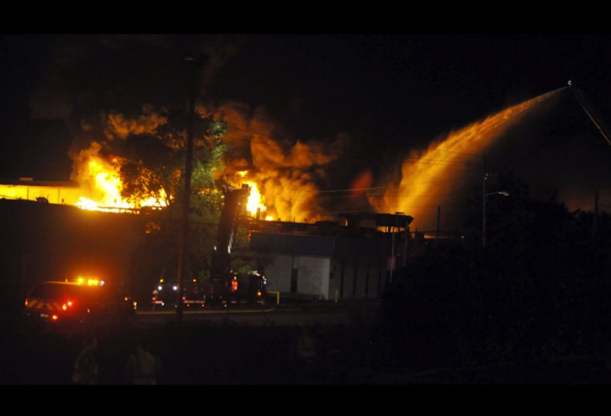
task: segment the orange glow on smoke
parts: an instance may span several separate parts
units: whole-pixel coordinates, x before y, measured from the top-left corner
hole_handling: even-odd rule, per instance
[[[528,111],[554,94],[557,90],[539,96],[501,111],[481,121],[475,122],[460,130],[451,133],[446,137],[433,143],[423,152],[412,152],[402,165],[400,177],[391,185],[381,197],[369,196],[370,202],[378,212],[404,212],[414,217],[416,222],[421,225],[425,222],[425,227],[435,223],[429,220],[441,201],[452,196],[458,188],[466,165],[476,168],[480,167],[483,176],[483,152],[511,126],[520,120]]]
[[[242,103],[226,102],[218,110],[228,123],[228,135],[222,139],[231,147],[225,155],[226,169],[222,175],[233,187],[239,187],[246,181],[257,184],[256,192],[261,194],[260,202],[253,202],[256,197],[252,198],[249,210],[254,216],[256,212],[254,205],[263,205],[267,208],[260,218],[272,217],[276,220],[303,222],[312,222],[333,219],[318,203],[318,183],[328,177],[328,164],[339,158],[351,140],[347,134],[340,133],[333,137],[325,137],[319,140],[309,140],[305,142],[293,139],[284,131],[282,126],[274,121],[263,106],[252,108]]]

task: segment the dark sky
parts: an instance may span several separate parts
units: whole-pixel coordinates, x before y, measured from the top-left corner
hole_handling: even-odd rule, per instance
[[[208,103],[239,102],[253,108],[264,106],[270,118],[293,140],[332,140],[341,131],[351,136],[346,178],[363,166],[379,167],[446,132],[466,125],[507,106],[563,86],[571,79],[583,92],[604,119],[611,119],[609,64],[611,60],[611,35],[571,34],[419,34],[281,35],[2,35],[0,39],[0,178],[34,176],[52,179],[67,179],[70,171],[67,149],[73,141],[73,129],[85,118],[94,116],[101,111],[126,111],[138,109],[143,104],[184,106],[187,95],[187,71],[182,59],[186,54],[204,52],[211,56],[200,97]],[[563,113],[564,129],[573,129],[599,141],[595,150],[605,149],[603,139],[594,131],[576,103],[567,98],[556,115]]]

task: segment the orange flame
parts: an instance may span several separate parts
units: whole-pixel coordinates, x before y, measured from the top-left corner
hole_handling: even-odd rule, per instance
[[[318,203],[318,181],[325,178],[327,173],[324,167],[339,158],[349,141],[347,134],[339,134],[335,137],[322,140],[305,142],[291,140],[283,131],[282,126],[274,122],[263,107],[253,109],[246,105],[237,103],[225,103],[218,111],[222,113],[229,126],[227,136],[222,139],[232,147],[226,155],[225,162],[227,167],[222,176],[233,186],[240,186],[244,183],[256,184],[256,189],[252,189],[248,210],[254,215],[259,207],[268,221],[274,219],[288,221],[316,221],[330,218]]]
[[[112,163],[96,156],[90,156],[86,161],[86,166],[78,170],[81,172],[80,178],[81,186],[89,187],[91,190],[89,197],[81,196],[75,205],[84,210],[95,210],[109,212],[117,212],[128,211],[142,207],[147,207],[160,208],[166,206],[165,197],[165,193],[163,189],[157,198],[152,197],[147,199],[130,202],[121,197],[122,182]]]
[[[243,182],[250,186],[250,194],[247,203],[247,210],[252,216],[256,215],[258,211],[265,212],[266,208],[261,202],[262,197],[259,191],[256,183],[251,181]]]

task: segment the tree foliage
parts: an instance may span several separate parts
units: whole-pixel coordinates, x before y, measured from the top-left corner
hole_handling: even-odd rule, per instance
[[[164,110],[160,113],[164,120],[152,133],[129,134],[125,140],[117,140],[113,142],[113,152],[118,156],[117,161],[121,180],[123,184],[122,196],[135,203],[149,198],[157,198],[163,192],[166,204],[170,207],[178,199],[182,192],[184,184],[183,173],[185,169],[188,114],[178,110]],[[207,198],[215,188],[214,172],[222,168],[222,160],[226,147],[222,140],[226,132],[226,123],[221,119],[216,119],[213,115],[203,116],[196,114],[194,120],[194,135],[192,187],[193,196],[201,202],[210,202]]]
[[[490,179],[488,192],[507,191],[510,197],[494,196],[487,201],[488,237],[486,248],[481,245],[482,190],[475,191],[471,211],[466,217],[467,238],[463,244],[429,252],[409,264],[407,269],[398,274],[385,300],[385,321],[404,364],[416,366],[479,365],[508,362],[524,365],[541,358],[596,353],[600,347],[609,348],[611,341],[601,341],[601,334],[606,334],[611,326],[611,309],[607,306],[611,293],[611,264],[608,253],[611,248],[611,216],[599,212],[596,236],[592,235],[593,213],[578,211],[572,212],[553,195],[545,201],[531,198],[526,183],[513,175],[505,174]]]
[[[179,110],[163,110],[160,114],[164,120],[154,131],[129,135],[123,140],[116,140],[111,143],[111,151],[115,155],[121,180],[123,184],[122,197],[136,203],[152,198],[164,197],[167,208],[151,217],[155,224],[154,231],[146,235],[135,258],[132,273],[147,287],[160,278],[172,280],[176,272],[180,244],[182,208],[182,196],[184,191],[188,114]],[[215,173],[223,168],[223,157],[227,147],[222,140],[227,131],[226,121],[210,116],[194,115],[193,166],[191,181],[189,237],[189,257],[187,261],[186,278],[203,278],[210,266],[210,254],[214,246],[222,201],[222,194],[216,190]]]

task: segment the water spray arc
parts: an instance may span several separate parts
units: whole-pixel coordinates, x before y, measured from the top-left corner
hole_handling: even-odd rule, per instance
[[[562,88],[538,96],[503,110],[480,121],[473,123],[434,142],[426,150],[413,152],[403,161],[399,175],[382,196],[370,196],[369,201],[378,212],[408,212],[421,223],[427,221],[428,208],[441,205],[439,197],[452,197],[452,191],[459,187],[467,167],[481,166],[485,152],[501,135],[518,122],[532,110],[538,107],[562,90]],[[479,161],[464,161],[464,155],[480,158]],[[430,228],[433,228],[434,218],[430,218]],[[487,170],[484,166],[484,176]]]

